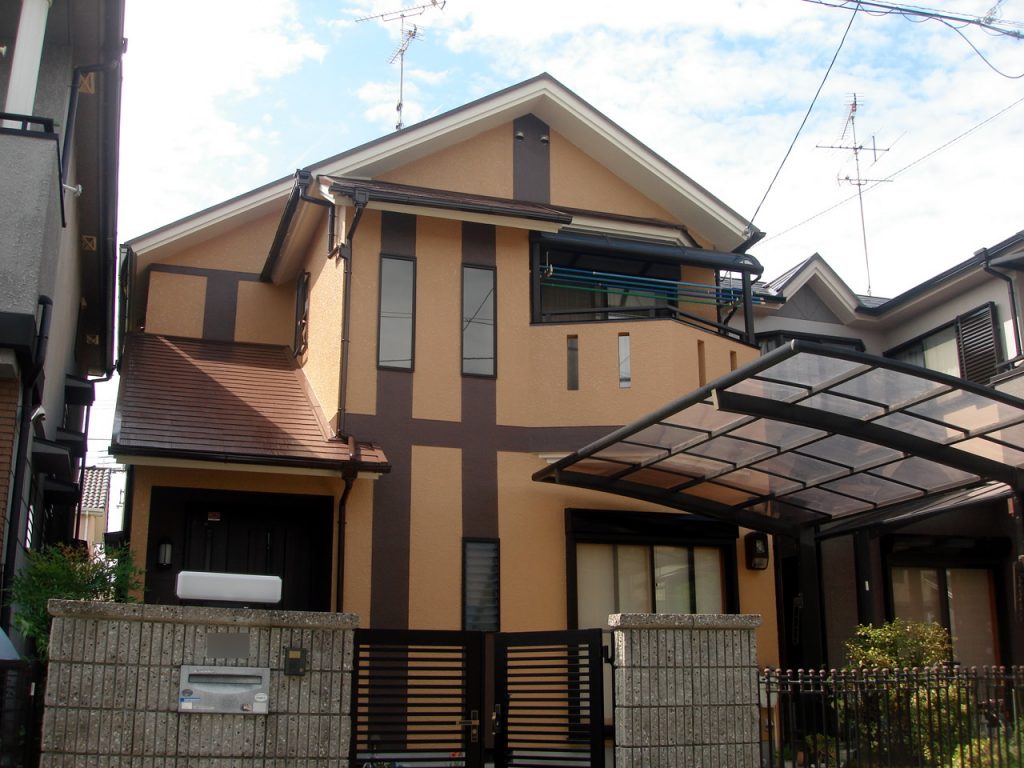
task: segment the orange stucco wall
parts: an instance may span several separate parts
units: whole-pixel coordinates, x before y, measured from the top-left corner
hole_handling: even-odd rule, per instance
[[[295,290],[293,285],[275,286],[266,283],[251,281],[239,281],[237,292],[236,320],[234,340],[240,342],[247,342],[267,344],[292,345],[293,338]]]
[[[145,323],[145,330],[150,333],[197,338],[202,338],[206,289],[206,277],[197,275],[189,275],[160,272],[151,272],[149,276],[149,295]]]
[[[673,222],[673,216],[594,160],[558,132],[552,131],[550,146],[550,197],[553,205],[577,208],[593,211],[612,211],[621,214]]]
[[[485,132],[477,136],[380,175],[379,180],[507,198],[512,198],[512,129],[510,123]]]
[[[340,259],[326,259],[322,245],[324,241],[319,233],[314,237],[302,269],[310,273],[309,291],[308,350],[302,359],[302,366],[313,393],[328,420],[337,412],[342,350],[342,317],[344,282],[344,262]]]
[[[377,320],[379,296],[379,258],[381,243],[381,217],[378,211],[367,210],[364,214],[356,241],[353,258],[353,283],[347,402],[349,412],[376,414]]]

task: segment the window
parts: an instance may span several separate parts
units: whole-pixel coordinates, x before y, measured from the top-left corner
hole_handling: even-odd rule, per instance
[[[415,261],[407,258],[382,256],[380,267],[379,338],[378,353],[378,363],[379,367],[411,370],[413,366],[414,344]]]
[[[295,357],[299,357],[304,354],[308,347],[308,328],[310,304],[309,295],[310,273],[304,272],[297,278],[296,285],[295,323],[293,345],[293,352]]]
[[[495,309],[495,271],[490,268],[465,265],[462,272],[462,374],[489,376],[495,376],[495,344],[496,332]]]
[[[630,388],[632,383],[631,370],[630,337],[628,333],[624,333],[618,335],[618,379],[620,388]]]
[[[463,543],[463,629],[477,631],[498,631],[500,618],[500,589],[499,542],[495,540],[479,540],[465,539]]]
[[[890,569],[893,613],[897,617],[916,621],[937,623],[946,627],[953,638],[954,660],[965,666],[996,665],[998,661],[994,594],[992,572],[983,568],[958,568],[895,566]]]
[[[1003,358],[998,332],[995,305],[990,303],[957,317],[950,323],[921,336],[886,353],[889,357],[950,375],[961,377],[976,383],[987,384],[996,373]]]
[[[579,389],[579,349],[578,336],[574,335],[568,335],[566,351],[567,353],[567,390],[574,391]]]
[[[577,617],[579,627],[606,627],[609,613],[724,613],[725,598],[722,555],[719,548],[636,544],[578,543],[576,549]]]

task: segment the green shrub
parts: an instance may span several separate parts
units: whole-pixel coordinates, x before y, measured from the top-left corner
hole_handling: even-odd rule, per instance
[[[846,644],[849,665],[856,668],[880,668],[935,667],[949,662],[953,656],[949,632],[938,624],[913,622],[901,619],[896,619],[878,626],[858,626],[853,637]]]
[[[55,598],[60,599],[135,602],[130,593],[141,585],[141,571],[135,567],[130,550],[126,548],[108,550],[105,556],[93,559],[86,550],[61,545],[28,553],[28,564],[16,573],[9,590],[9,600],[15,606],[14,625],[23,636],[34,641],[39,660],[47,660],[51,618],[47,611],[47,600]]]
[[[979,737],[957,747],[952,756],[951,768],[1020,768],[1024,765],[1020,751],[1014,739],[1010,738],[1004,742],[986,737]]]

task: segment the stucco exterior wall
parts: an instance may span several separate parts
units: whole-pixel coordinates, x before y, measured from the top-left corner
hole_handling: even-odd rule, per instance
[[[275,286],[257,281],[239,281],[237,289],[237,298],[234,340],[240,342],[248,342],[291,346],[294,336],[295,291],[294,285]]]
[[[506,198],[512,198],[512,128],[510,123],[486,131],[477,136],[385,173],[378,175],[378,180]]]
[[[303,270],[310,273],[309,289],[308,350],[302,358],[302,368],[312,391],[328,419],[332,417],[338,409],[342,348],[342,316],[344,301],[344,261],[340,259],[325,259],[322,242],[318,234],[314,239],[304,263]],[[351,208],[346,215],[351,216]]]
[[[195,338],[202,338],[207,278],[201,275],[190,275],[161,272],[151,272],[149,279],[149,298],[146,315],[145,328],[148,333]]]
[[[551,131],[550,154],[551,204],[594,211],[611,211],[619,214],[670,221],[675,221],[673,216],[594,160],[570,141],[556,131]]]

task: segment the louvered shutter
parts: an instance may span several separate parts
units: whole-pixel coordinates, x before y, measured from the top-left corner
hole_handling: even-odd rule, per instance
[[[994,304],[990,303],[957,318],[958,353],[962,378],[981,384],[987,384],[998,371],[998,366],[1002,359],[1001,346],[999,338]]]

